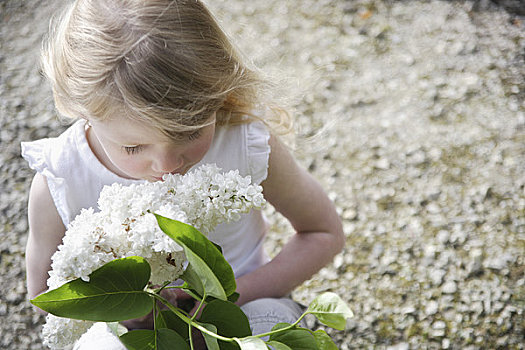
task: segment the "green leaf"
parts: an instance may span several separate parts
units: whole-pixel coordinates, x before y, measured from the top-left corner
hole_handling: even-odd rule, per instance
[[[204,338],[207,348],[207,350],[218,350],[222,349],[219,346],[217,338],[214,337],[204,332],[201,332]],[[214,333],[217,334],[217,328],[215,325],[211,324],[206,324],[200,323],[201,326]]]
[[[346,326],[346,319],[353,317],[353,313],[342,299],[337,294],[330,292],[326,292],[315,298],[309,306],[306,312],[315,315],[320,322],[330,327],[340,330],[344,330]]]
[[[197,301],[203,300],[200,294],[194,288],[193,290],[189,284],[190,283],[185,282],[182,287],[182,290],[192,297],[194,299]]]
[[[268,350],[268,349],[265,343],[262,339],[255,337],[247,337],[245,338],[234,338],[234,339],[239,345],[241,349],[242,350]]]
[[[107,325],[111,332],[118,337],[128,332],[127,328],[119,323],[120,322],[108,322]]]
[[[136,330],[126,333],[120,337],[121,342],[125,345],[128,350],[170,350],[174,349],[181,350],[190,350],[189,346],[181,336],[174,331],[169,329],[163,328],[156,331],[152,330]]]
[[[232,294],[228,296],[228,301],[232,302],[233,303],[234,303],[239,299],[240,295],[239,293],[236,292],[232,293]]]
[[[235,292],[236,288],[235,278],[231,267],[224,257],[219,249],[204,235],[192,226],[178,221],[169,219],[155,214],[160,228],[171,238],[184,248],[188,260],[193,269],[192,273],[198,275],[201,281],[205,281],[213,277],[219,281],[226,297]],[[194,290],[199,291],[199,284],[195,280],[195,275],[190,275],[190,281],[186,280]],[[206,285],[204,285],[207,294],[224,300],[222,293],[217,293],[220,295],[213,295]],[[211,290],[218,289],[214,285]],[[196,255],[200,259],[193,259]],[[208,267],[206,268],[201,264],[203,263]],[[195,282],[197,285],[190,284]]]
[[[163,328],[167,328],[173,330],[177,333],[188,342],[189,338],[188,333],[189,329],[189,325],[171,311],[169,310],[161,310],[157,315],[155,322],[157,329]]]
[[[185,251],[189,264],[181,277],[184,280],[190,285],[202,296],[204,293],[222,300],[226,300],[227,296],[225,291],[221,282],[211,269],[201,257],[181,243]]]
[[[128,350],[149,350],[155,348],[154,339],[154,330],[133,330],[135,331],[130,331],[121,336],[120,337],[120,341],[125,345]]]
[[[219,335],[231,338],[236,337],[240,338],[250,336],[252,335],[248,319],[240,307],[228,301],[224,301],[216,299],[206,305],[198,321],[203,323],[212,324],[216,326]],[[239,348],[234,343],[219,341],[220,347],[223,350],[234,350]]]
[[[282,343],[295,350],[318,350],[317,343],[313,335],[310,330],[303,328],[298,327],[294,327],[294,328],[270,335],[270,341],[276,341]],[[273,327],[271,331],[282,329],[291,325],[287,323],[279,323]]]
[[[184,339],[178,334],[174,331],[169,329],[159,329],[156,331],[157,335],[157,350],[170,350],[174,349],[181,350],[189,350],[190,348]]]
[[[266,344],[273,347],[276,350],[292,350],[291,348],[284,344],[280,342],[274,341],[268,341]]]
[[[150,278],[150,267],[146,260],[140,257],[129,257],[111,261],[93,272],[90,276],[90,281],[86,282],[79,278],[65,284],[58,288],[40,295],[31,301],[36,306],[50,313],[60,317],[85,320],[109,322],[125,320],[143,316],[151,311],[153,304],[151,297],[143,290]]]
[[[338,348],[336,345],[327,333],[323,330],[318,329],[320,330],[315,331],[313,334],[317,343],[319,350],[338,350]]]

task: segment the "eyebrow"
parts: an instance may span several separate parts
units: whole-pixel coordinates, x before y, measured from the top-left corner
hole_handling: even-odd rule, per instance
[[[112,142],[113,142],[122,146],[134,146],[151,144],[156,139],[152,138],[138,137],[135,135],[121,135],[117,134],[110,138]]]
[[[172,132],[166,131],[166,135],[168,135],[169,139],[173,141],[184,141],[186,137],[198,132],[201,132],[207,125],[200,127],[196,129],[186,131],[178,132]]]

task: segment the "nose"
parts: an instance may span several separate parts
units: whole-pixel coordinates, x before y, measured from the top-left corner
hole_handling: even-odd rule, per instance
[[[177,173],[183,167],[184,161],[182,156],[172,152],[166,151],[156,155],[155,159],[153,161],[152,167],[155,172],[159,174],[173,173]]]

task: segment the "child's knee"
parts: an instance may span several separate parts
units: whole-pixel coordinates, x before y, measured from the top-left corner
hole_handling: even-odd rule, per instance
[[[292,323],[296,322],[303,312],[301,306],[289,298],[282,298],[278,299],[274,298],[262,298],[249,302],[241,307],[248,318],[253,334],[260,334],[268,332],[278,323]],[[305,327],[304,323],[301,320],[300,326]]]

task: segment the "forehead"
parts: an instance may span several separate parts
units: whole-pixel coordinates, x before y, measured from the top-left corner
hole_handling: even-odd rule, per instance
[[[150,126],[145,123],[141,123],[129,118],[117,117],[113,117],[106,120],[100,121],[91,121],[90,123],[98,135],[117,143],[127,145],[149,144],[168,141],[168,138],[157,129]]]
[[[148,144],[170,142],[183,142],[185,139],[185,135],[195,132],[195,127],[185,131],[164,133],[160,129],[153,126],[148,123],[138,121],[134,119],[116,115],[102,121],[89,121],[98,135],[104,138],[123,145],[131,145]],[[197,127],[197,129],[204,129],[216,123],[216,113],[213,113],[203,124]]]

